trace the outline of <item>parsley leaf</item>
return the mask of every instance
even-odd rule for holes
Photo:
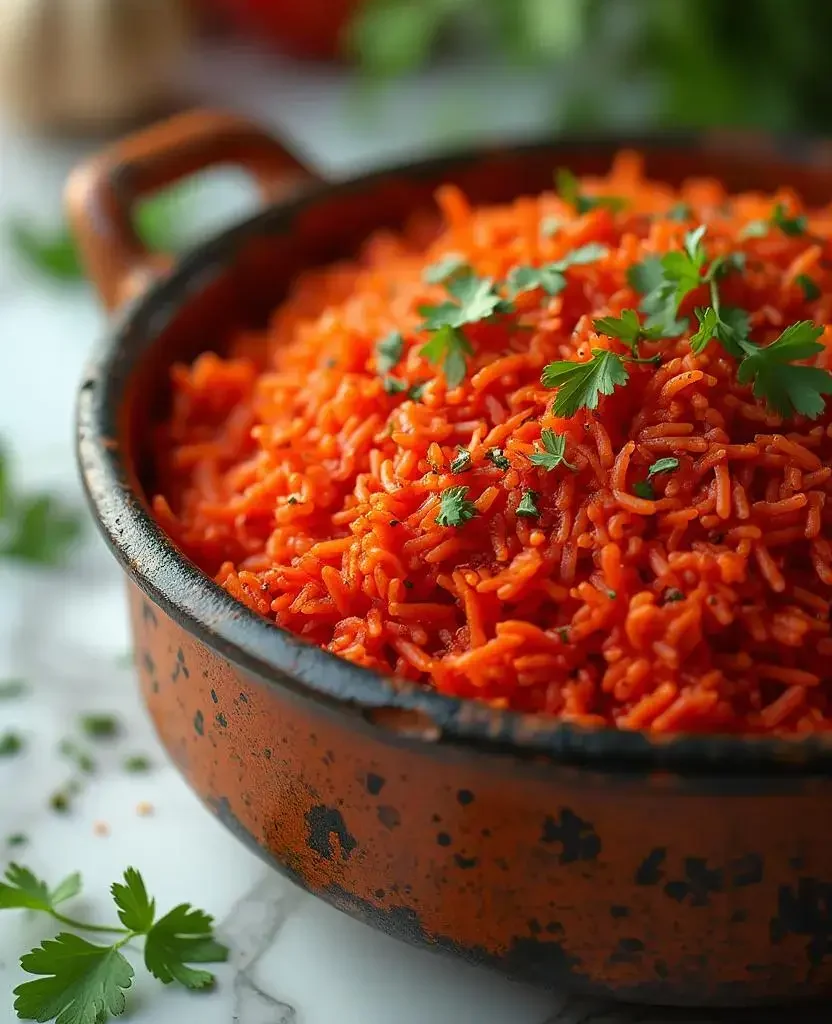
[[[794,217],[790,217],[787,213],[785,206],[782,202],[778,202],[775,206],[774,210],[771,216],[771,224],[780,229],[782,233],[788,236],[795,237],[805,234],[808,224],[806,216],[802,215],[798,215]]]
[[[616,386],[625,384],[628,378],[628,372],[621,357],[610,351],[595,349],[592,353],[592,357],[588,362],[558,361],[545,366],[541,376],[541,384],[547,388],[559,388],[552,407],[556,416],[572,417],[580,408],[593,409],[597,408],[600,395],[610,395]]]
[[[467,449],[459,448],[455,457],[450,464],[450,469],[453,474],[459,474],[470,470],[472,463],[471,454]]]
[[[622,340],[635,356],[637,352],[639,340],[656,340],[662,337],[661,326],[646,327],[642,325],[635,310],[631,309],[623,309],[620,317],[608,317],[593,319],[593,328],[600,334]]]
[[[667,219],[678,222],[684,222],[692,218],[693,214],[692,208],[687,204],[683,202],[678,202],[671,207],[665,215]]]
[[[376,365],[379,372],[385,373],[394,368],[400,362],[404,348],[404,339],[400,332],[392,331],[384,338],[376,342],[375,349]]]
[[[538,496],[536,492],[530,489],[524,491],[516,510],[516,515],[531,518],[539,518],[540,512],[536,504]]]
[[[460,329],[447,325],[440,328],[422,348],[420,352],[431,364],[441,366],[449,388],[455,388],[464,380],[467,370],[466,356],[473,354],[473,348]]]
[[[456,301],[447,301],[435,306],[422,306],[419,311],[426,317],[421,329],[436,330],[446,326],[458,328],[464,325],[481,321],[499,313],[510,312],[513,308],[511,304],[502,298],[496,290],[493,279],[483,278],[469,273],[452,278],[446,283],[447,290]]]
[[[544,451],[534,453],[528,456],[530,462],[536,466],[540,466],[549,471],[555,469],[558,465],[562,464],[575,471],[577,467],[565,459],[566,435],[556,435],[550,428],[542,429],[541,435]]]
[[[132,774],[136,774],[148,772],[152,767],[150,759],[144,755],[139,754],[127,756],[122,764],[125,771]]]
[[[80,874],[75,873],[67,877],[51,892],[45,882],[37,877],[28,869],[12,863],[6,871],[5,880],[0,883],[0,909],[29,909],[50,913],[60,904],[72,898],[80,892],[82,886]]]
[[[125,870],[123,883],[112,883],[111,892],[115,903],[118,908],[118,916],[122,923],[129,931],[141,934],[148,933],[153,925],[155,914],[155,901],[149,897],[142,876],[135,868],[130,867]]]
[[[631,266],[627,272],[627,278],[632,288],[643,296],[640,306],[641,311],[648,315],[644,327],[659,331],[661,336],[670,338],[682,336],[687,327],[687,319],[677,319],[677,309],[675,301],[675,286],[673,282],[665,279],[662,257],[649,257],[642,262]]]
[[[795,283],[802,289],[805,301],[814,301],[820,297],[821,291],[816,282],[808,274],[800,274],[795,279]]]
[[[678,458],[672,457],[666,457],[657,460],[649,467],[647,477],[649,479],[658,474],[668,473],[673,472],[679,468],[680,462]]]
[[[121,729],[118,719],[113,715],[102,713],[91,713],[82,716],[80,720],[81,730],[89,737],[95,739],[109,739],[118,735]]]
[[[715,307],[697,308],[695,312],[700,325],[697,330],[691,337],[690,344],[692,352],[699,354],[706,348],[711,339],[716,338],[730,354],[737,358],[742,358],[744,352],[743,343],[747,341],[750,329],[750,321],[748,313],[738,307],[726,306],[717,311]]]
[[[0,682],[0,700],[15,699],[25,694],[27,690],[27,685],[25,681],[20,679],[11,679]]]
[[[415,402],[420,401],[423,395],[424,390],[428,382],[426,381],[422,381],[411,386],[408,392],[408,398]]]
[[[511,464],[504,454],[503,450],[495,447],[488,450],[485,456],[498,468],[505,471],[511,469]]]
[[[409,387],[408,383],[390,375],[385,375],[382,382],[384,392],[389,395],[394,395],[403,393],[407,391]]]
[[[823,395],[832,394],[832,375],[822,368],[791,364],[810,358],[824,349],[817,339],[823,334],[823,329],[810,321],[801,321],[786,328],[776,340],[767,346],[761,347],[747,341],[742,345],[745,356],[738,369],[738,381],[742,384],[752,383],[754,397],[765,401],[769,408],[785,418],[801,413],[811,419],[817,418],[826,407]]]
[[[556,187],[561,198],[572,206],[578,214],[583,214],[600,207],[604,207],[613,212],[618,212],[627,207],[627,201],[621,197],[609,196],[585,196],[580,189],[580,183],[576,176],[568,168],[560,168],[556,174]]]
[[[508,276],[507,283],[512,298],[524,292],[539,288],[553,296],[559,294],[566,286],[565,272],[572,266],[585,265],[601,260],[609,252],[606,247],[597,243],[589,243],[573,250],[560,260],[551,262],[538,267],[523,265],[514,268]]]
[[[461,254],[448,254],[437,262],[426,267],[423,273],[423,280],[429,284],[440,284],[445,282],[454,275],[462,272],[470,274],[472,271],[470,266]]]
[[[214,984],[214,976],[206,971],[193,969],[189,964],[224,962],[228,955],[228,950],[212,938],[212,917],[199,910],[195,910],[188,904],[181,904],[155,923],[147,934],[145,949],[145,963],[150,973],[165,985],[175,981],[189,989],[202,989]]]
[[[651,484],[646,480],[644,481],[638,481],[633,483],[632,490],[635,495],[646,500],[655,500],[655,493]]]
[[[20,1018],[45,1021],[55,1018],[61,1024],[97,1024],[109,1014],[117,1016],[123,1013],[126,1005],[124,992],[132,985],[134,975],[133,968],[115,946],[97,946],[73,934],[61,933],[54,939],[44,941],[41,946],[21,958],[21,967],[29,973],[42,976],[37,980],[22,984],[14,990],[16,997],[15,1008]]]
[[[445,489],[440,496],[440,510],[435,521],[442,526],[449,526],[460,527],[477,515],[477,509],[473,502],[467,500],[468,486],[455,486]]]

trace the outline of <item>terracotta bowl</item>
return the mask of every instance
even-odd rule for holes
[[[696,173],[720,176],[731,189],[796,187],[812,202],[829,201],[832,155],[828,146],[720,137],[556,139],[508,150],[482,150],[390,169],[332,187],[315,180],[280,145],[250,125],[228,116],[196,113],[118,145],[77,171],[69,186],[69,208],[89,270],[116,321],[80,384],[77,457],[98,526],[127,574],[138,671],[145,700],[169,754],[205,805],[266,861],[327,902],[396,937],[545,986],[649,1003],[735,1005],[815,997],[832,991],[832,745],[817,739],[793,742],[713,736],[662,739],[611,730],[589,731],[445,697],[356,667],[295,639],[238,604],[177,550],[147,512],[152,480],[148,441],[151,423],[165,412],[169,364],[222,344],[236,325],[262,325],[299,269],[350,255],[367,235],[429,205],[436,184],[455,181],[479,204],[550,188],[553,169],[566,164],[578,172],[603,172],[622,143],[645,150],[649,174],[674,182]],[[143,251],[130,225],[132,207],[140,197],[218,162],[239,164],[284,198],[185,256],[174,266]]]

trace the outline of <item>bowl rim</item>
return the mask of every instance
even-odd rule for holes
[[[222,274],[237,245],[275,230],[285,230],[295,216],[324,197],[365,190],[394,176],[441,176],[442,170],[511,153],[565,153],[576,147],[613,153],[620,148],[702,150],[716,156],[739,146],[758,145],[762,137],[732,133],[671,132],[628,134],[575,133],[510,145],[469,147],[415,161],[397,163],[332,184],[316,183],[298,196],[273,203],[185,252],[169,272],[124,307],[96,345],[78,391],[76,410],[76,456],[87,500],[103,538],[132,581],[157,605],[198,640],[269,687],[288,691],[380,727],[395,741],[445,745],[523,760],[638,772],[670,769],[687,775],[721,775],[728,768],[743,775],[832,775],[832,737],[788,739],[731,734],[672,734],[667,737],[609,727],[591,728],[448,696],[407,681],[386,677],[311,645],[260,616],[235,599],[177,549],[148,510],[119,443],[119,411],[138,346],[149,343],[162,328],[208,280]],[[806,166],[805,143],[766,135],[762,140],[799,166]],[[382,711],[400,712],[407,727],[381,722]]]

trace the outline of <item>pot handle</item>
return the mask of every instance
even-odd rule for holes
[[[235,165],[243,168],[256,179],[264,196],[271,200],[319,179],[267,133],[242,117],[222,112],[190,111],[127,138],[84,163],[70,177],[66,191],[66,202],[71,228],[78,242],[82,260],[106,308],[112,312],[137,295],[172,266],[172,256],[150,252],[138,236],[133,224],[133,212],[138,200],[195,173],[220,165]]]

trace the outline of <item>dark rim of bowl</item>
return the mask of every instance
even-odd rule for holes
[[[819,735],[795,740],[722,734],[679,734],[663,737],[608,728],[588,728],[443,695],[410,682],[384,677],[304,642],[239,603],[179,551],[150,515],[117,443],[120,404],[133,364],[133,356],[188,300],[191,294],[222,273],[238,246],[250,237],[287,229],[297,214],[325,194],[344,194],[365,189],[391,176],[418,178],[506,151],[506,146],[477,148],[386,168],[334,185],[318,185],[297,198],[270,206],[185,253],[173,270],[120,312],[92,358],[79,391],[77,411],[77,456],[88,500],[107,543],[131,579],[156,604],[203,643],[270,686],[288,690],[380,725],[384,710],[400,714],[403,724],[412,719],[412,731],[393,725],[393,734],[413,741],[438,742],[521,758],[634,771],[670,769],[690,774],[718,774],[728,768],[747,775],[832,774],[832,743]],[[559,153],[577,145],[612,152],[621,147],[699,149],[705,146],[715,155],[732,149],[732,137],[719,133],[711,137],[686,133],[655,136],[571,136],[511,146],[511,151]],[[768,138],[762,145],[800,166],[811,142]],[[740,136],[733,143],[748,147],[748,140]]]

